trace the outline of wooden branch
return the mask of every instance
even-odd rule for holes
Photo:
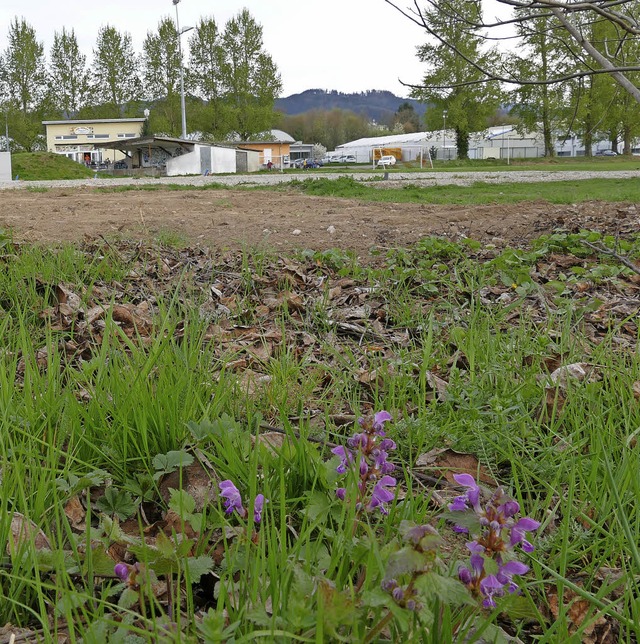
[[[609,248],[599,244],[597,245],[585,240],[581,240],[582,243],[592,249],[599,253],[613,257],[625,266],[640,276],[640,267],[639,267],[626,257],[619,254]]]

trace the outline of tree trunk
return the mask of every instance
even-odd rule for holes
[[[543,119],[543,130],[544,152],[544,157],[555,157],[554,135],[548,121]]]
[[[469,159],[469,141],[470,137],[469,132],[455,128],[456,136],[457,158],[461,160]]]
[[[623,134],[623,155],[631,155],[631,128],[628,126],[624,126],[622,136]]]
[[[585,149],[585,157],[593,157],[592,151],[593,139],[593,135],[590,127],[587,127],[584,136],[583,141]]]

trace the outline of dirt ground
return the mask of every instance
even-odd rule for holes
[[[425,235],[468,236],[484,242],[520,244],[556,229],[571,231],[588,228],[622,235],[640,230],[640,212],[635,205],[595,202],[566,206],[551,205],[545,202],[467,207],[450,205],[385,204],[301,195],[293,191],[285,192],[228,190],[220,191],[137,191],[101,193],[89,188],[64,189],[41,192],[18,190],[0,193],[0,228],[11,229],[15,240],[42,243],[73,241],[97,237],[140,237],[145,238],[179,236],[199,245],[222,249],[261,245],[285,252],[300,248],[322,250],[335,247],[352,250],[364,257],[373,246],[384,248],[409,245]]]

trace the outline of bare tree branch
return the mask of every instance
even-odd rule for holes
[[[621,50],[622,42],[628,37],[640,35],[640,24],[631,10],[638,4],[633,0],[596,0],[577,2],[562,0],[496,0],[501,4],[512,7],[517,13],[513,18],[491,22],[483,21],[476,23],[460,18],[454,3],[443,0],[424,0],[427,5],[451,18],[456,18],[464,24],[464,29],[477,34],[483,30],[489,30],[517,25],[526,25],[534,20],[554,17],[562,27],[560,31],[571,38],[570,44],[557,34],[552,37],[565,44],[567,50],[575,60],[580,62],[584,68],[547,79],[526,78],[502,74],[486,67],[464,55],[456,44],[448,41],[428,24],[417,0],[413,0],[413,7],[401,8],[393,0],[383,0],[394,8],[482,74],[482,78],[455,84],[438,86],[430,85],[431,89],[443,89],[482,84],[493,81],[514,85],[551,85],[586,77],[606,74],[610,76],[640,104],[640,91],[624,74],[640,71],[640,64],[618,64],[617,55]],[[569,18],[573,15],[592,16],[591,21],[587,20],[582,24],[590,24],[594,21],[607,21],[617,26],[622,33],[616,52],[608,57],[584,37],[580,30]],[[596,61],[599,68],[585,64],[581,51]],[[515,38],[511,36],[492,37],[486,34],[479,34],[486,40],[505,40]],[[419,89],[424,86],[402,82],[407,87]],[[617,9],[629,6],[630,11],[623,13]]]

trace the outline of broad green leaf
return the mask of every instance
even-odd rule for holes
[[[420,592],[423,598],[429,602],[434,599],[437,599],[443,603],[451,605],[455,605],[474,604],[475,603],[466,587],[458,580],[454,578],[444,576],[434,572],[430,572],[418,577],[415,581],[415,586]]]
[[[191,557],[187,558],[186,563],[190,579],[192,583],[198,583],[202,575],[210,573],[214,567],[214,562],[212,558],[205,555],[197,557]]]
[[[136,505],[128,492],[121,490],[117,490],[110,486],[105,489],[105,494],[97,500],[96,504],[99,510],[110,515],[115,515],[122,520],[129,518],[136,510]]]

